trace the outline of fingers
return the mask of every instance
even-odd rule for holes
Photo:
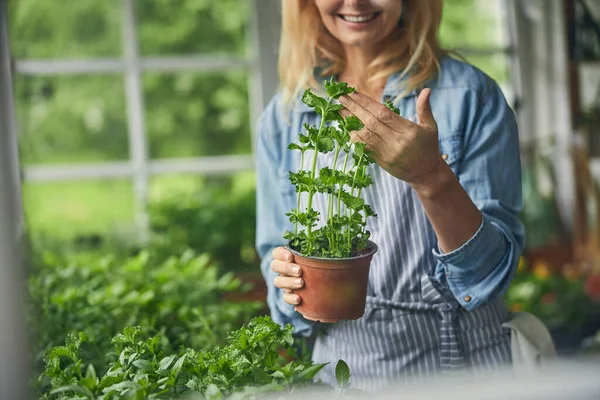
[[[381,140],[378,136],[369,130],[365,128],[358,131],[354,131],[350,134],[350,138],[352,142],[360,142],[365,143],[365,150],[368,154],[373,156],[376,161],[383,160],[381,146],[387,148],[387,144]]]
[[[380,153],[388,146],[382,136],[390,136],[394,134],[392,130],[373,115],[360,104],[352,99],[348,97],[344,100],[339,100],[344,103],[346,109],[359,118],[364,125],[364,128],[359,131],[353,132],[352,137],[366,144],[370,148],[376,150],[377,153]]]
[[[370,97],[364,94],[356,92],[351,94],[347,97],[350,101],[349,104],[355,102],[372,115],[381,123],[385,125],[392,130],[400,132],[411,127],[412,122],[396,114],[384,105],[376,101]],[[366,126],[367,124],[357,115]],[[342,99],[340,97],[340,101],[343,105]],[[354,111],[351,108],[350,111]]]
[[[293,305],[299,305],[301,302],[301,298],[299,295],[291,293],[287,293],[286,291],[283,296],[283,300],[287,303]]]
[[[273,250],[272,255],[274,259],[271,263],[271,269],[281,275],[274,279],[275,286],[284,290],[283,299],[286,303],[293,305],[298,305],[301,303],[301,299],[299,295],[293,293],[292,290],[304,287],[304,282],[302,278],[298,278],[302,275],[302,269],[297,265],[292,263],[294,255],[283,247],[278,247]]]
[[[356,94],[352,94],[348,97],[344,96],[340,97],[340,102],[353,114],[360,119],[365,126],[365,128],[369,130],[381,138],[383,136],[389,136],[394,134],[391,128],[378,119],[378,117],[371,112],[372,110],[367,109],[368,105],[363,106],[364,102],[360,103],[356,101],[358,98]],[[370,144],[375,145],[374,140],[370,142]]]
[[[342,117],[347,118],[349,116],[353,115],[348,109],[344,108],[344,109],[339,110],[339,113]]]
[[[302,278],[282,276],[279,276],[274,279],[275,286],[281,289],[286,289],[290,290],[301,289],[304,285],[304,281]]]
[[[432,89],[426,88],[421,91],[418,97],[416,104],[417,115],[418,119],[420,125],[426,128],[437,130],[437,124],[434,118],[429,102],[430,95]]]
[[[272,251],[272,257],[277,260],[280,260],[289,262],[293,262],[293,254],[284,247],[281,246],[276,248]]]
[[[271,269],[275,272],[287,276],[298,277],[302,275],[302,270],[298,265],[284,261],[274,259],[271,263]]]

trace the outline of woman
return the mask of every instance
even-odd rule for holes
[[[508,318],[508,311],[500,298],[514,275],[524,240],[523,228],[517,217],[521,207],[521,177],[517,128],[514,117],[496,83],[477,69],[448,56],[439,47],[437,36],[442,6],[442,0],[282,0],[283,19],[279,71],[283,90],[270,102],[259,122],[257,149],[258,178],[257,183],[257,248],[262,259],[261,269],[269,287],[268,302],[274,321],[293,324],[297,336],[315,337],[313,361],[330,363],[319,378],[333,384],[335,360],[343,359],[350,365],[353,387],[365,390],[378,390],[394,379],[468,370],[483,372],[510,363],[509,332],[501,326]],[[361,319],[330,324],[314,324],[293,311],[302,300],[293,290],[303,287],[302,272],[284,246],[283,232],[290,228],[285,213],[295,207],[295,192],[286,174],[298,166],[297,154],[286,149],[297,137],[304,123],[314,124],[319,116],[299,102],[300,93],[308,86],[323,92],[322,79],[331,75],[356,87],[359,92],[340,99],[346,114],[355,114],[366,126],[351,139],[365,143],[378,163],[369,171],[375,183],[364,192],[365,199],[379,215],[367,225],[380,249],[371,264],[366,312]],[[399,117],[380,104],[389,99],[402,111]]]

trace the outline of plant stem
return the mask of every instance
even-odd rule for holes
[[[328,213],[328,220],[331,220],[333,216],[334,210],[334,206],[335,186],[335,182],[332,186],[332,191],[329,196]],[[341,146],[338,144],[336,148],[332,167],[332,172],[333,170],[335,174],[337,162],[340,150],[341,150]]]
[[[341,215],[341,199],[343,187],[343,184],[341,184],[339,190],[338,195],[337,214],[337,215]],[[343,167],[343,172],[345,175],[346,171],[347,163],[349,157],[350,151],[348,151],[345,156]]]
[[[316,169],[318,152],[317,143],[315,143],[314,155],[313,157],[311,175],[311,181],[315,181],[314,180],[316,173]],[[323,130],[325,123],[326,110],[329,105],[331,101],[330,97],[327,102],[327,105],[323,111],[321,122],[317,135],[317,141],[320,136]],[[313,185],[309,191],[308,198],[307,212],[312,209],[312,205],[313,197],[315,193]],[[309,243],[312,236],[312,225],[310,222],[307,228],[307,236]]]
[[[301,162],[299,171],[303,171],[304,161],[305,150],[301,150]],[[298,212],[300,209],[301,197],[301,193],[299,190],[297,193],[297,208]],[[298,234],[298,221],[296,221],[295,224],[295,228],[294,233],[296,237]]]
[[[360,171],[362,166],[361,166],[363,158],[361,157],[358,162],[356,166],[356,168],[353,179],[350,191],[350,193],[353,197],[354,193],[354,187],[356,180],[358,172]],[[348,242],[349,248],[351,245],[351,233],[349,228],[348,230]],[[360,193],[360,188],[359,191]]]

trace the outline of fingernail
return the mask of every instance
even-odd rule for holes
[[[296,278],[295,283],[296,285],[301,286],[303,282],[301,278],[297,279]]]
[[[293,300],[297,305],[300,301],[300,297],[298,295],[294,295],[296,296],[293,296]]]
[[[288,252],[285,256],[285,260],[289,262],[292,261],[292,255],[289,253]]]
[[[292,272],[297,275],[300,273],[300,268],[298,266],[294,266],[293,268],[292,266]]]
[[[349,99],[348,97],[344,95],[339,98],[340,103],[344,105],[348,104],[349,103]]]

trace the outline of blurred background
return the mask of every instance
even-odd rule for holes
[[[180,345],[204,349],[219,343],[219,338],[253,315],[264,314],[265,289],[254,248],[255,208],[253,142],[257,118],[277,88],[276,57],[279,29],[279,0],[5,0],[8,39],[3,48],[10,86],[2,104],[6,134],[14,138],[14,152],[5,147],[5,154],[18,158],[19,178],[4,198],[15,198],[17,221],[22,229],[29,279],[28,319],[39,328],[30,340],[37,372],[43,370],[43,352],[64,342],[67,332],[82,331],[99,344],[84,355],[99,370],[105,369],[110,339],[128,325],[137,324],[166,335],[173,349]],[[534,312],[549,326],[560,354],[566,357],[595,351],[600,343],[600,0],[445,0],[440,39],[445,47],[456,51],[498,81],[519,119],[523,172],[523,219],[528,239],[516,278],[505,297],[512,310]],[[43,378],[36,385],[47,387],[50,378]],[[170,288],[159,288],[176,275]]]

